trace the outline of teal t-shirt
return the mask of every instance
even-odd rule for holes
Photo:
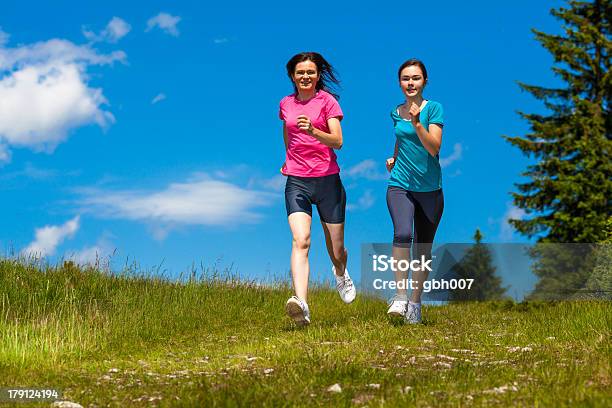
[[[398,152],[394,167],[390,173],[389,185],[399,187],[408,191],[421,192],[428,192],[442,189],[442,180],[439,154],[434,157],[424,148],[411,122],[402,118],[396,108],[390,113],[394,126],[394,133],[399,143]],[[440,103],[428,100],[420,113],[419,119],[425,129],[429,130],[429,124],[435,124],[443,125],[443,109]]]

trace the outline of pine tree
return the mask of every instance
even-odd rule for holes
[[[595,265],[585,285],[584,295],[579,298],[584,298],[612,300],[612,217],[607,220],[605,227],[606,238],[603,242],[599,244],[593,252]]]
[[[612,2],[608,1],[580,1],[570,0],[567,8],[552,9],[551,13],[563,22],[564,35],[547,34],[534,29],[536,39],[553,55],[556,65],[551,69],[567,84],[565,88],[553,89],[519,83],[520,87],[544,103],[550,114],[546,115],[519,112],[520,116],[529,122],[532,132],[522,137],[504,137],[528,156],[537,159],[537,163],[529,166],[523,175],[531,180],[517,185],[518,192],[512,193],[515,205],[525,210],[528,218],[509,220],[517,231],[530,237],[538,237],[538,242],[564,242],[593,243],[606,239],[603,226],[612,213],[612,162],[610,158],[612,150],[612,116],[610,110],[612,83],[610,64]]]
[[[460,261],[452,268],[453,278],[460,279],[474,279],[472,286],[469,290],[463,289],[451,290],[450,295],[450,300],[495,300],[504,299],[507,288],[501,286],[501,278],[496,275],[496,269],[493,263],[491,254],[488,248],[482,242],[483,237],[479,229],[477,229],[474,236],[475,244],[468,250]]]
[[[554,56],[555,66],[551,69],[565,83],[565,87],[554,89],[520,83],[520,87],[542,101],[551,114],[545,115],[518,112],[530,124],[531,132],[523,137],[506,137],[507,141],[538,161],[523,173],[530,181],[517,184],[518,192],[512,193],[515,205],[524,210],[529,218],[509,220],[517,231],[530,237],[537,237],[538,244],[531,251],[534,274],[540,278],[529,299],[564,299],[574,297],[584,288],[595,267],[593,253],[594,243],[604,241],[606,234],[603,227],[612,214],[612,116],[610,110],[612,79],[610,72],[611,27],[612,3],[600,0],[588,1],[569,0],[568,6],[551,11],[552,15],[563,21],[563,35],[548,34],[534,29],[536,39]],[[582,243],[585,245],[551,245],[546,243]]]

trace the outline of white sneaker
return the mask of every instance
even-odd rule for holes
[[[402,300],[395,297],[391,299],[387,313],[388,316],[393,317],[404,317],[406,312],[407,304],[408,304],[407,300]]]
[[[421,303],[408,303],[405,316],[405,321],[408,323],[413,324],[417,324],[421,323],[422,319],[421,310]]]
[[[292,318],[295,323],[299,326],[307,326],[310,322],[310,316],[309,309],[307,303],[296,296],[292,296],[286,303],[285,308],[287,315]]]
[[[336,275],[336,271],[335,266],[332,266],[332,271],[336,279],[336,287],[341,298],[346,304],[353,302],[356,297],[356,290],[353,282],[346,268],[343,276]]]

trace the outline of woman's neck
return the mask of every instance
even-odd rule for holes
[[[310,99],[314,97],[316,93],[316,89],[312,89],[314,90],[299,90],[297,95],[297,99],[300,101],[305,101]]]
[[[409,107],[414,103],[418,106],[420,107],[424,99],[422,95],[420,94],[414,97],[407,97],[406,100],[406,106]]]

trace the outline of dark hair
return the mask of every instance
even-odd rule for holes
[[[401,79],[401,73],[404,68],[415,65],[420,67],[421,71],[422,71],[425,82],[427,82],[428,77],[426,68],[423,62],[417,59],[412,58],[406,61],[402,64],[398,70],[398,79],[402,80]]]
[[[293,82],[293,74],[298,63],[306,61],[311,61],[316,65],[319,75],[319,79],[316,85],[316,90],[323,90],[333,95],[335,99],[340,99],[336,89],[340,87],[340,82],[337,78],[337,73],[333,67],[321,54],[314,52],[302,52],[293,56],[286,64],[287,73],[292,82],[295,92],[298,92],[297,88]]]

